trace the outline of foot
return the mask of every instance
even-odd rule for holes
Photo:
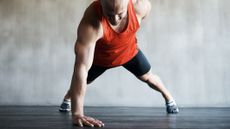
[[[176,101],[170,101],[166,103],[166,110],[168,114],[175,114],[179,113],[179,109],[176,103],[174,102]]]
[[[71,101],[69,100],[64,99],[61,105],[60,106],[59,111],[62,112],[70,112],[71,110]]]

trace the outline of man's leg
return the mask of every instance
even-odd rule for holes
[[[164,98],[166,103],[166,109],[168,113],[178,113],[179,111],[175,102],[172,96],[168,90],[166,88],[161,80],[158,76],[153,74],[151,71],[151,67],[148,61],[142,52],[139,49],[139,51],[135,57],[125,64],[122,66],[124,67],[132,73],[139,79],[144,82],[148,84],[151,88],[160,92]]]
[[[92,83],[93,81],[108,69],[110,68],[107,68],[98,66],[92,65],[92,66],[88,72],[87,83],[88,84]],[[71,99],[70,90],[68,90],[68,91],[64,97],[62,104],[60,106],[59,111],[62,112],[67,112],[71,111]]]
[[[164,85],[159,76],[152,73],[151,70],[150,71],[143,75],[138,77],[137,78],[146,83],[153,89],[159,91],[162,95],[164,98],[166,103],[167,102],[172,101],[173,99],[172,95],[171,95]]]
[[[151,70],[150,71],[143,75],[138,77],[141,81],[146,82],[151,88],[160,92],[164,98],[165,100],[166,105],[166,109],[167,113],[174,114],[174,113],[178,113],[179,111],[178,107],[177,106],[175,101],[170,93],[166,88],[161,80],[159,76],[152,73]]]

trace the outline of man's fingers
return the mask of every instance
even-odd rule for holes
[[[83,127],[83,123],[82,123],[81,119],[76,119],[74,120],[73,121],[74,125],[76,125],[82,127]]]
[[[79,126],[82,127],[83,127],[83,124],[81,120],[79,120]]]
[[[104,125],[105,124],[101,121],[96,119],[97,122],[101,124],[102,128]]]
[[[102,121],[95,119],[91,117],[85,117],[86,119],[87,120],[93,124],[99,127],[103,127],[104,126],[104,122],[103,124]]]
[[[87,126],[94,127],[94,124],[87,120],[83,118],[82,120],[83,124]]]
[[[95,119],[91,117],[85,116],[84,118],[87,120],[95,120]]]
[[[85,117],[86,120],[92,124],[98,127],[103,127],[105,125],[100,121],[91,117]]]
[[[101,127],[105,126],[103,125],[105,124],[101,121],[97,119],[93,120]]]
[[[88,119],[88,123],[89,122],[94,125],[98,127],[102,127],[102,126],[98,121],[90,119]]]
[[[104,127],[104,123],[102,121],[95,119],[91,117],[84,116],[82,117],[77,117],[73,118],[73,122],[75,126],[76,125],[81,127],[86,126],[93,127],[97,126],[95,127]]]

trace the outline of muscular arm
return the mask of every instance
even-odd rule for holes
[[[96,39],[92,34],[90,36],[90,30],[89,26],[85,25],[81,25],[80,24],[78,33],[78,38],[75,45],[75,52],[76,56],[74,70],[71,87],[71,91],[72,109],[72,114],[75,115],[83,115],[83,101],[84,99],[87,82],[86,80],[87,78],[87,73],[89,69],[91,66],[93,58],[94,50]]]
[[[102,33],[100,28],[100,24],[98,20],[96,19],[91,7],[89,7],[86,11],[80,24],[79,23],[78,32],[78,37],[76,41],[75,48],[76,59],[75,60],[74,71],[73,75],[70,89],[71,95],[71,103],[73,123],[78,125],[81,126],[85,125],[92,126],[96,125],[100,126],[100,122],[90,120],[88,120],[92,118],[84,116],[84,109],[83,111],[84,103],[84,99],[86,91],[87,81],[87,77],[88,71],[91,66],[93,61],[94,51],[96,43]]]
[[[149,0],[133,0],[134,8],[136,12],[137,17],[138,17],[139,22],[141,22],[141,20],[143,20],[147,15],[148,17],[149,12],[150,14],[151,8],[151,4]]]

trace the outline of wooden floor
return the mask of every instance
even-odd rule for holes
[[[144,108],[104,107],[86,107],[85,110],[86,114],[97,118],[101,120],[105,123],[105,127],[102,129],[138,129],[171,128],[213,128],[215,129],[226,128],[230,129],[230,108],[182,108],[179,114],[175,115],[167,115],[164,108]],[[58,107],[14,107],[0,106],[0,129],[77,129],[81,127],[72,126],[71,119],[71,114],[67,113],[62,113],[58,112]]]

